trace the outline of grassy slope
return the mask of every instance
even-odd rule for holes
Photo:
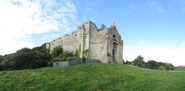
[[[124,65],[118,64],[108,64],[94,63],[92,64],[82,64],[70,67],[60,68],[53,67],[49,67],[37,69],[24,70],[12,71],[1,71],[0,74],[0,90],[54,90],[80,90],[78,91],[85,90],[126,90],[124,91],[132,90],[136,91],[135,90],[139,91],[143,90],[148,91],[154,90],[155,91],[185,91],[185,73],[168,72],[156,71],[141,69]]]
[[[175,68],[175,71],[185,71],[185,68]]]

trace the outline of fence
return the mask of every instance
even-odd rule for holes
[[[81,59],[78,59],[70,61],[58,62],[53,62],[53,67],[66,67],[75,65],[83,63],[101,63],[100,60],[90,59],[84,59],[86,60]]]

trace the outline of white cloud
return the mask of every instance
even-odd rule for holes
[[[159,61],[162,62],[166,62],[171,63],[176,66],[183,65],[185,65],[185,55],[184,57],[185,51],[180,50],[176,50],[170,49],[163,47],[145,48],[141,47],[129,47],[132,49],[127,49],[125,48],[123,55],[124,59],[127,60],[132,61],[139,55],[143,56],[146,63],[149,60],[147,59],[154,60],[155,60],[159,62]],[[184,44],[180,47],[184,46],[182,47],[185,48]]]
[[[148,0],[148,6],[153,9],[155,10],[159,13],[165,13],[165,11],[163,7],[158,4],[158,3],[154,1]]]
[[[138,44],[143,44],[145,41],[146,40],[140,39],[138,40]]]
[[[183,42],[180,47],[181,51],[184,51],[185,53],[185,42]]]
[[[85,21],[89,20],[94,21],[96,17],[97,14],[97,10],[96,10],[92,8],[89,8],[89,7],[85,9],[84,14],[82,18],[83,18],[83,21]]]
[[[63,0],[59,2],[55,0],[38,0],[34,1],[26,0],[0,0],[0,43],[1,41],[0,50],[0,54],[3,55],[7,53],[11,53],[23,47],[34,47],[36,44],[33,42],[24,40],[24,38],[29,37],[33,37],[29,35],[34,34],[39,34],[54,31],[58,31],[63,30],[60,32],[65,31],[70,31],[74,29],[78,23],[77,20],[77,14],[75,5],[72,2]]]
[[[96,15],[97,17],[98,10],[94,9],[97,7],[103,4],[104,4],[104,0],[85,0],[84,2],[83,0],[84,6],[84,7],[79,6],[81,9],[82,12],[83,10],[82,15],[82,20],[85,21],[92,20],[90,21],[95,21]]]

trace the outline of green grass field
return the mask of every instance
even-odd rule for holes
[[[175,68],[175,71],[185,71],[185,68]]]
[[[170,72],[156,71],[137,68],[124,65],[120,64],[98,63],[85,63],[87,64],[82,64],[74,66],[62,68],[53,67],[49,67],[36,69],[21,70],[13,71],[1,71],[0,74],[0,90],[20,90],[18,91],[25,90],[45,90],[49,91],[56,90],[65,91],[69,90],[80,91],[109,90],[114,90],[131,91],[129,90],[138,91],[185,91],[185,73],[183,72]]]

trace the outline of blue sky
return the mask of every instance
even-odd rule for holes
[[[133,61],[138,55],[142,55],[146,61],[153,60],[165,62],[172,63],[177,66],[180,65],[185,65],[185,4],[185,0],[115,0],[117,1],[109,0],[0,0],[0,43],[1,41],[0,50],[0,55],[16,52],[15,51],[23,47],[27,47],[32,48],[40,45],[46,42],[50,42],[52,40],[65,34],[76,30],[79,25],[89,20],[93,21],[100,29],[101,24],[105,24],[107,27],[111,27],[113,20],[113,16],[118,30],[121,35],[124,42],[123,58],[126,60]]]

